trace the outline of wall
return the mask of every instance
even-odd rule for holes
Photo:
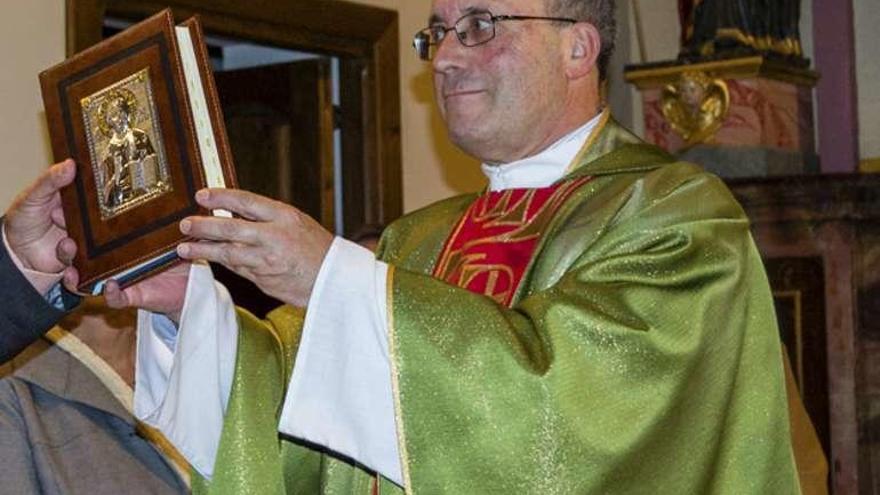
[[[62,59],[64,47],[64,3],[59,0],[6,0],[0,24],[0,39],[2,46],[15,47],[0,58],[4,68],[0,73],[0,106],[4,115],[0,121],[0,142],[4,149],[4,164],[0,166],[0,208],[5,209],[18,190],[28,183],[52,159],[46,142],[37,72]],[[430,0],[360,0],[361,3],[398,10],[400,18],[401,88],[404,208],[409,211],[449,195],[481,188],[483,180],[476,162],[462,154],[450,144],[433,107],[429,67],[415,57],[410,46],[411,35],[424,25],[430,9]],[[870,50],[880,42],[880,33],[872,27],[880,24],[880,4],[875,0],[853,0],[855,9],[860,110],[860,141],[862,158],[880,157],[880,70],[880,58],[870,56]],[[638,0],[645,34],[646,62],[673,58],[677,51],[678,24],[674,0]],[[621,68],[624,63],[640,61],[631,5],[621,5],[622,34],[630,39],[618,41],[622,53],[615,63]],[[639,131],[641,127],[639,101],[616,83],[610,92],[614,110],[622,113],[621,119]],[[811,52],[810,0],[803,0],[802,36],[808,57]]]
[[[0,206],[4,211],[19,190],[29,183],[51,161],[37,76],[38,72],[62,60],[64,53],[64,2],[59,0],[4,0],[3,15],[0,19],[0,43],[6,47],[15,47],[0,57],[3,69],[0,73],[0,144],[3,148],[4,161],[0,168]],[[427,66],[416,58],[410,46],[411,35],[424,25],[430,8],[430,0],[365,0],[361,3],[399,10],[400,16],[401,87],[402,107],[404,208],[408,211],[456,193],[481,188],[483,181],[477,163],[456,150],[447,140],[442,125],[433,112],[432,94]]]
[[[402,142],[403,170],[404,210],[409,211],[457,193],[479,190],[485,183],[477,161],[463,154],[448,141],[444,127],[434,108],[430,65],[417,58],[411,46],[412,35],[426,25],[431,6],[431,0],[356,0],[360,3],[397,10],[399,14]]]
[[[634,86],[624,82],[623,71],[625,65],[672,59],[678,55],[678,20],[676,3],[672,0],[624,0],[617,3],[618,36],[614,56],[612,57],[609,94],[609,102],[612,110],[619,121],[639,135],[643,135],[644,124],[641,96]],[[640,30],[644,40],[644,54],[638,40]],[[637,13],[640,20],[640,25],[636,23]]]
[[[32,181],[51,161],[51,157],[37,76],[40,71],[62,60],[64,56],[64,2],[57,0],[3,0],[3,14],[0,18],[0,46],[5,47],[0,59],[0,136],[3,157],[0,166],[0,212],[5,210],[19,190]]]
[[[864,160],[880,158],[880,59],[876,51],[880,41],[880,32],[877,28],[880,23],[880,1],[874,0],[855,0],[853,6],[854,10],[856,47],[855,52],[856,58],[859,113],[859,134],[860,158]]]

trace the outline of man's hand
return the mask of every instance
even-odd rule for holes
[[[53,273],[63,270],[71,263],[76,251],[76,243],[68,237],[62,210],[59,190],[73,181],[76,171],[75,163],[69,159],[51,167],[40,175],[36,181],[16,198],[6,213],[5,228],[7,242],[12,250],[26,268],[42,272]],[[68,268],[69,273],[65,271],[65,280],[77,278],[74,268]]]
[[[184,262],[122,290],[115,281],[109,281],[104,291],[104,295],[108,306],[114,308],[135,307],[158,313],[162,313],[178,323],[184,302],[191,263]]]
[[[242,190],[226,189],[203,189],[196,194],[196,200],[203,206],[210,209],[225,209],[240,215],[242,219],[215,217],[188,217],[180,223],[181,232],[197,239],[216,242],[182,243],[178,248],[178,254],[185,259],[203,259],[219,263],[253,282],[265,293],[292,305],[303,307],[307,304],[321,265],[334,236],[313,219],[292,206]]]

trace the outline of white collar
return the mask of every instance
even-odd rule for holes
[[[561,138],[539,153],[529,157],[505,164],[491,165],[484,162],[481,166],[483,172],[489,180],[489,191],[496,191],[515,188],[537,188],[549,186],[558,180],[565,174],[571,163],[576,157],[599,122],[603,112],[599,114],[583,125]]]

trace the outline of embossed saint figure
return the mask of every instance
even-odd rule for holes
[[[133,126],[137,110],[137,100],[132,92],[123,88],[119,88],[112,91],[101,104],[99,111],[99,124],[102,132],[109,137],[109,142],[103,155],[102,170],[104,178],[103,197],[105,205],[110,208],[115,208],[163,186],[157,155],[149,137],[146,132]]]

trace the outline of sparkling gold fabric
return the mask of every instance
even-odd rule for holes
[[[604,126],[568,177],[594,176],[565,202],[547,229],[509,307],[429,277],[445,239],[474,196],[455,197],[409,215],[389,227],[380,245],[380,256],[391,264],[389,304],[394,393],[407,493],[621,494],[642,493],[799,494],[791,447],[780,347],[768,285],[742,211],[719,180],[642,143],[611,121]],[[197,491],[228,493],[371,493],[370,474],[331,457],[278,438],[277,419],[298,338],[302,314],[283,307],[264,325],[243,312],[236,376],[212,486],[197,482]],[[380,494],[400,491],[393,484],[381,479]]]
[[[279,335],[272,326],[264,325],[255,317],[244,311],[239,311],[238,318],[240,327],[236,368],[211,486],[195,474],[193,482],[193,493],[263,494],[284,493],[286,488],[280,442],[277,432],[278,408],[282,400],[286,381],[285,368],[287,358],[281,349]],[[301,324],[301,315],[288,311],[283,317],[286,321],[285,328],[298,328]]]
[[[635,494],[640,493],[787,494],[800,493],[791,448],[779,339],[767,281],[744,215],[721,182],[692,165],[672,162],[639,145],[623,130],[610,122],[575,173],[594,175],[594,180],[579,189],[557,215],[556,226],[546,234],[510,308],[427,276],[439,244],[467,199],[418,212],[393,225],[382,246],[384,258],[394,265],[392,296],[393,327],[390,333],[407,482],[415,493]]]

